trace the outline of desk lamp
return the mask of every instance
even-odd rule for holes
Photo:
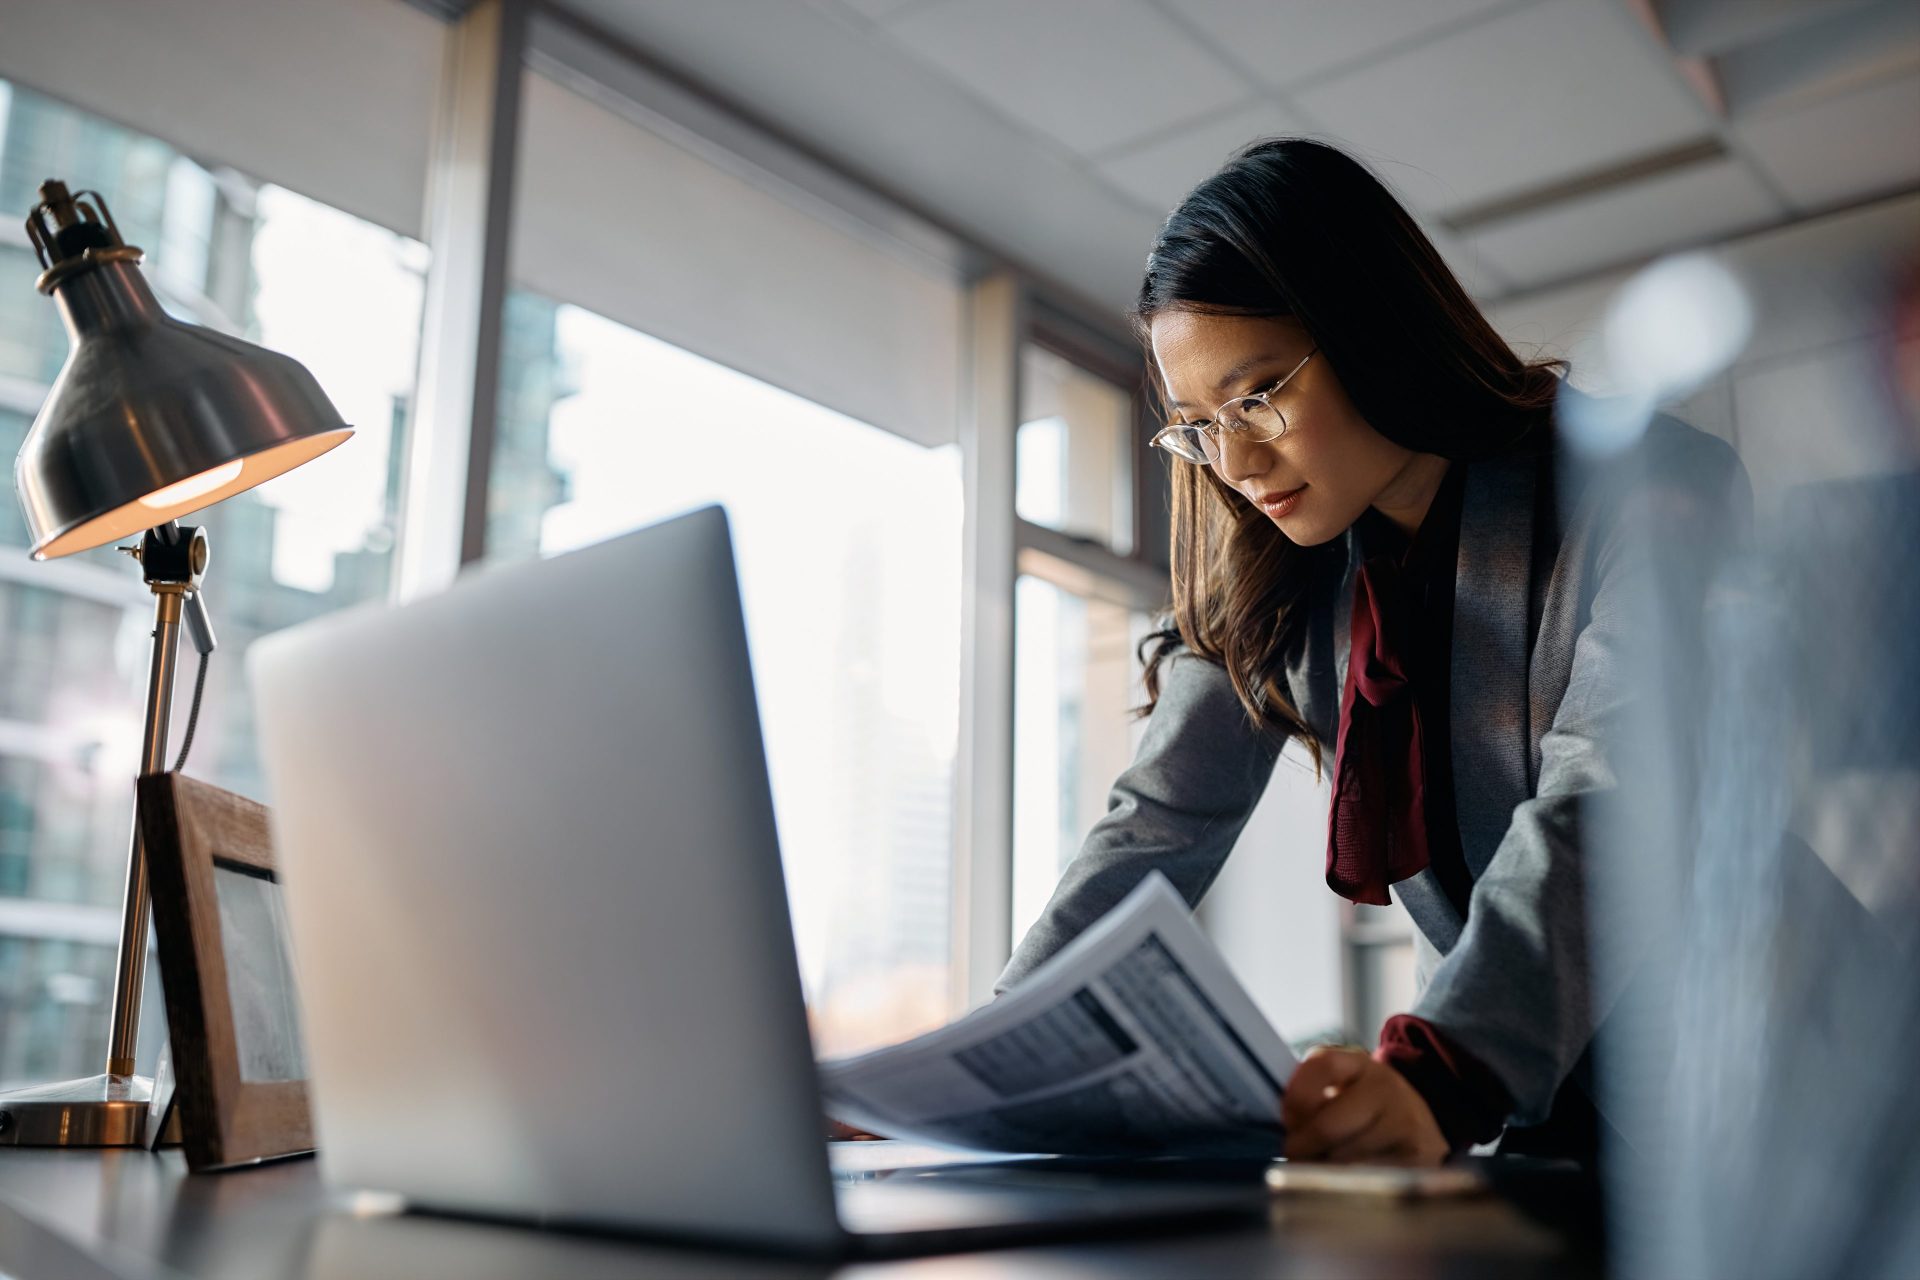
[[[215,643],[200,590],[209,555],[205,531],[175,521],[318,457],[352,435],[309,371],[289,357],[165,315],[138,267],[143,251],[124,242],[105,202],[95,191],[70,194],[64,184],[49,179],[25,225],[43,269],[36,286],[57,305],[73,347],[20,450],[14,474],[35,561],[65,556],[138,534],[139,544],[120,548],[138,560],[155,605],[142,760],[142,772],[164,772],[179,635],[183,621],[201,660],[201,679]],[[150,908],[144,853],[136,819],[127,870],[106,1069],[91,1077],[0,1093],[0,1146],[122,1146],[142,1143],[152,1083],[134,1072]]]

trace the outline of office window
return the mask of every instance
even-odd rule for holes
[[[1131,711],[1145,701],[1136,647],[1151,626],[1136,574],[1130,586],[1105,577],[1134,546],[1134,399],[1125,388],[1035,341],[1021,347],[1019,422],[1016,439],[1015,510],[1020,519],[1097,545],[1075,552],[1077,564],[1047,557],[1042,572],[1023,553],[1015,590],[1014,714],[1014,821],[1011,922],[1015,943],[1037,917],[1094,823],[1104,814],[1112,782],[1130,761],[1144,725]]]
[[[1034,576],[1020,576],[1015,585],[1015,759],[1012,936],[1016,942],[1038,917],[1066,865],[1077,854],[1090,828],[1105,813],[1111,784],[1132,759],[1145,723],[1131,713],[1145,698],[1136,651],[1149,626],[1147,616],[1119,604],[1077,595]]]
[[[958,453],[952,445],[926,448],[590,312],[521,290],[507,302],[499,425],[489,495],[488,554],[503,557],[564,552],[709,501],[725,503],[731,520],[797,943],[818,1048],[829,1055],[869,1047],[937,1025],[946,1018],[952,772],[958,709],[961,491]]]
[[[257,340],[305,362],[359,435],[308,466],[193,517],[213,541],[206,595],[218,640],[188,772],[256,796],[262,787],[242,669],[244,649],[258,635],[385,592],[392,553],[401,427],[414,376],[426,251],[419,244],[283,189],[204,167],[164,144],[32,91],[0,85],[0,454],[13,458],[69,347],[54,305],[32,287],[39,268],[19,226],[47,176],[103,192],[127,240],[147,250],[146,275],[170,313]],[[152,605],[135,564],[109,548],[42,564],[28,560],[24,520],[10,494],[0,514],[0,770],[0,1088],[101,1070],[140,737]],[[184,644],[171,747],[177,753],[196,659]]]
[[[1040,346],[1028,342],[1023,348],[1021,363],[1021,409],[1016,448],[1016,514],[1027,521],[1099,542],[1124,555],[1133,548],[1133,400],[1127,391]]]

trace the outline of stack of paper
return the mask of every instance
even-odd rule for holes
[[[1164,877],[1155,872],[1105,917],[1004,996],[952,1024],[902,1044],[820,1066],[827,1111],[841,1121],[889,1137],[982,1150],[1089,1155],[1277,1155],[1281,1149],[1280,1098],[1296,1061],[1192,920],[1184,902]]]

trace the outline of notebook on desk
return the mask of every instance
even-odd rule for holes
[[[337,1185],[395,1191],[422,1208],[817,1253],[938,1249],[1200,1222],[1267,1211],[1260,1178],[1063,1174],[1034,1161],[970,1162],[834,1173],[830,1171],[726,517],[710,507],[566,556],[481,570],[443,594],[404,607],[355,610],[261,639],[249,653],[308,1036],[316,1133],[325,1176]]]

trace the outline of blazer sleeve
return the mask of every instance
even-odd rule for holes
[[[1630,802],[1638,767],[1623,767],[1623,744],[1652,727],[1634,708],[1633,698],[1660,684],[1654,672],[1700,661],[1697,623],[1714,570],[1744,525],[1750,502],[1744,472],[1725,446],[1715,441],[1688,456],[1656,460],[1619,485],[1607,485],[1584,541],[1591,563],[1589,602],[1574,636],[1569,681],[1540,745],[1534,796],[1517,806],[1488,866],[1473,886],[1465,930],[1432,975],[1413,1011],[1494,1072],[1513,1100],[1512,1124],[1539,1124],[1625,984],[1622,965],[1592,966],[1586,858],[1606,856],[1608,842],[1595,823]],[[1610,910],[1600,920],[1611,936],[1598,939],[1610,955],[1629,949],[1633,922]],[[1668,727],[1685,722],[1682,712],[1662,707]]]
[[[1150,871],[1162,871],[1192,906],[1212,884],[1269,781],[1281,743],[1252,724],[1222,666],[1182,650],[1171,656],[1137,756],[1111,788],[1106,814],[1094,825],[1036,923],[1020,942],[994,987],[997,995],[1015,984],[1121,901]]]

